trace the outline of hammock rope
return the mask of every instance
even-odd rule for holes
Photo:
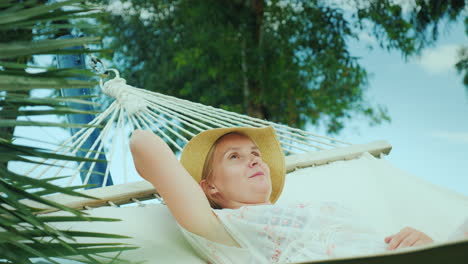
[[[84,150],[80,148],[93,131],[97,128],[95,127],[81,128],[79,131],[69,138],[53,151],[53,153],[66,153],[70,155],[75,155],[78,150]],[[87,125],[96,126],[100,125],[103,120],[115,109],[116,105],[112,104],[108,109],[99,115]],[[43,171],[38,174],[35,178],[42,178],[50,167],[57,165],[58,160],[54,160],[52,163],[48,163],[49,166],[46,166]],[[25,175],[29,175],[39,167],[44,165],[40,164],[37,164],[24,173]],[[63,161],[62,167],[59,171],[55,176],[57,176],[70,161],[65,161],[61,160],[59,161]],[[39,163],[46,163],[47,159],[43,158],[39,160]],[[71,146],[66,145],[71,142]],[[72,151],[63,151],[67,149]]]
[[[87,185],[93,174],[104,174],[103,185],[107,180],[114,166],[121,165],[118,173],[112,173],[123,175],[123,183],[127,183],[130,176],[136,173],[132,165],[128,166],[129,158],[128,138],[132,130],[139,129],[151,130],[163,138],[176,152],[180,152],[188,141],[199,132],[214,128],[243,126],[250,127],[259,127],[270,126],[274,127],[284,151],[286,155],[337,148],[351,145],[350,143],[291,127],[209,106],[127,85],[125,79],[121,78],[118,71],[114,69],[107,69],[115,74],[114,78],[104,83],[100,79],[101,92],[115,100],[107,108],[90,122],[88,127],[83,128],[66,140],[52,152],[74,156],[79,151],[85,152],[84,158],[97,159],[100,154],[107,154],[107,165],[104,173],[93,171],[96,161],[87,161],[79,162],[42,159],[40,162],[45,164],[37,164],[24,173],[29,176],[39,178],[52,174],[52,168],[59,168],[54,174],[55,178],[65,171],[73,171],[66,185],[70,186],[76,182],[78,176],[84,169],[85,163],[89,164],[83,184]],[[82,149],[83,145],[98,127],[103,128],[89,149]],[[123,159],[122,164],[114,164],[119,160]],[[41,171],[39,167],[44,167]]]

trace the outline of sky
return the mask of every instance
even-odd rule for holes
[[[425,180],[448,189],[468,196],[468,93],[462,83],[462,76],[456,73],[454,66],[457,48],[468,43],[468,38],[464,31],[464,25],[460,22],[447,29],[442,26],[440,38],[433,47],[427,49],[418,57],[413,57],[405,61],[399,52],[388,52],[377,47],[370,51],[367,46],[376,46],[376,41],[370,36],[363,33],[358,41],[350,42],[351,53],[361,58],[360,62],[370,75],[366,96],[370,103],[384,105],[393,121],[370,128],[367,120],[357,117],[348,122],[341,133],[332,137],[356,144],[362,144],[384,139],[392,145],[393,149],[386,159],[397,167]],[[46,141],[58,142],[69,135],[63,130],[58,128],[40,129],[29,128],[17,128],[16,135],[34,135]],[[324,129],[309,127],[309,131],[324,135]],[[50,58],[42,57],[43,63],[50,63]],[[52,121],[49,116],[42,119]],[[40,90],[35,93],[40,96]]]
[[[370,75],[370,82],[366,95],[371,103],[386,106],[392,122],[371,128],[363,118],[356,118],[349,122],[337,138],[353,143],[367,143],[377,140],[385,140],[391,144],[393,148],[387,159],[395,166],[428,181],[461,194],[468,195],[468,93],[462,82],[462,76],[457,73],[454,67],[456,60],[456,51],[462,45],[468,45],[468,38],[464,31],[464,26],[461,22],[451,26],[449,30],[443,26],[440,37],[434,46],[427,49],[418,57],[413,57],[406,62],[398,52],[390,52],[377,48],[370,50],[365,47],[375,44],[375,39],[367,35],[362,35],[359,42],[352,43],[351,50],[355,56],[361,57],[361,65],[365,67]]]

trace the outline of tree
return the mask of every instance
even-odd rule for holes
[[[463,82],[467,91],[468,91],[468,46],[464,46],[459,49],[459,60],[456,65],[455,65],[458,72],[464,76],[463,78]],[[464,23],[465,21],[465,30],[467,36],[468,34],[468,17],[466,17]]]
[[[459,51],[459,60],[456,65],[456,68],[459,73],[463,75],[464,75],[463,80],[463,82],[468,92],[468,47],[461,47]]]
[[[389,120],[385,107],[372,105],[364,99],[368,80],[367,71],[359,64],[359,59],[349,52],[348,41],[358,38],[358,33],[366,29],[379,40],[380,46],[389,50],[399,50],[404,57],[416,54],[437,38],[437,26],[442,19],[456,20],[465,5],[464,1],[417,0],[411,13],[404,13],[401,6],[390,0],[366,1],[355,0],[347,2],[349,11],[331,1],[255,0],[204,1],[184,0],[170,1],[158,0],[148,1],[130,0],[115,3],[109,7],[115,15],[103,17],[103,30],[99,33],[109,37],[110,47],[115,50],[114,61],[131,83],[137,86],[218,107],[302,128],[309,122],[314,125],[323,122],[327,127],[329,133],[337,133],[342,129],[346,120],[358,115],[365,115],[373,125]]]
[[[80,256],[85,263],[101,263],[96,257],[97,253],[113,252],[117,254],[123,250],[134,249],[120,242],[124,237],[118,235],[62,230],[53,227],[53,222],[74,221],[118,221],[115,219],[90,217],[79,211],[48,200],[47,196],[55,194],[64,194],[92,198],[75,191],[85,186],[78,186],[63,188],[52,184],[58,178],[33,179],[9,170],[7,164],[11,161],[20,161],[37,164],[39,158],[50,158],[60,160],[73,160],[77,161],[90,160],[77,157],[54,154],[50,150],[16,144],[12,129],[17,126],[54,126],[69,127],[77,124],[72,124],[37,122],[16,120],[16,116],[26,116],[77,113],[76,110],[64,106],[64,102],[71,101],[82,103],[90,103],[76,98],[53,97],[49,98],[32,98],[28,91],[38,88],[47,88],[51,89],[80,87],[93,87],[97,82],[68,79],[78,74],[92,76],[92,72],[48,67],[35,67],[30,65],[31,57],[36,54],[54,54],[65,52],[63,48],[72,46],[99,42],[99,38],[49,39],[50,35],[64,29],[73,28],[68,24],[52,23],[79,17],[92,17],[96,9],[84,6],[75,0],[47,4],[35,1],[0,1],[0,128],[9,128],[0,134],[0,263],[31,263],[39,258],[50,263],[57,263]],[[59,216],[53,217],[40,215],[42,210],[24,203],[25,200],[34,201],[42,205],[53,207],[68,212],[70,216]],[[118,243],[80,243],[75,240],[81,237],[95,238],[104,237],[120,239]],[[41,69],[39,74],[24,70],[29,68]]]

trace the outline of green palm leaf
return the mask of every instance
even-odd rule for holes
[[[40,88],[44,89],[47,88],[55,89],[66,88],[75,88],[94,87],[98,82],[93,82],[81,80],[73,80],[65,79],[62,76],[54,78],[36,77],[30,77],[10,75],[0,75],[0,89],[2,90],[9,91],[28,90]],[[1,59],[1,53],[0,56]]]
[[[33,66],[27,64],[32,55],[39,54],[87,53],[93,51],[73,50],[62,50],[68,47],[86,44],[99,43],[100,38],[86,37],[66,39],[50,39],[50,34],[66,29],[76,29],[75,25],[63,22],[75,18],[88,18],[104,15],[96,12],[96,7],[83,5],[80,0],[73,0],[46,4],[37,1],[0,1],[0,205],[0,263],[32,263],[40,258],[48,263],[59,263],[63,260],[74,259],[84,263],[117,263],[120,252],[136,248],[120,242],[127,236],[75,230],[61,230],[52,226],[54,222],[88,221],[113,222],[119,219],[91,217],[81,211],[67,207],[47,199],[48,195],[61,194],[94,199],[77,191],[87,186],[60,187],[51,183],[62,177],[35,179],[10,171],[7,166],[9,161],[20,161],[29,163],[46,164],[40,158],[69,161],[104,161],[57,154],[48,149],[16,144],[12,134],[12,127],[21,126],[90,127],[82,124],[67,124],[59,122],[30,121],[29,117],[40,115],[95,114],[95,111],[83,111],[66,107],[65,103],[73,103],[95,105],[95,103],[85,100],[94,96],[61,97],[53,96],[45,98],[31,97],[29,91],[40,88],[44,89],[79,88],[94,87],[98,82],[91,80],[76,79],[76,77],[97,77],[94,73],[87,70],[73,69],[57,69],[53,67]],[[62,216],[40,215],[44,207],[52,207],[68,213]],[[97,243],[80,243],[76,238],[96,239]],[[112,257],[98,255],[102,253],[115,253]],[[41,73],[31,73],[25,69],[34,69]],[[25,117],[27,120],[15,120],[19,116]],[[99,243],[99,238],[107,241]]]
[[[14,42],[10,43],[0,44],[0,59],[5,58],[11,58],[33,54],[42,54],[46,53],[51,54],[55,54],[59,52],[58,49],[85,44],[92,44],[100,42],[100,38],[94,37],[84,37],[82,38],[67,39],[49,40],[44,40],[32,42]]]
[[[30,19],[41,15],[48,14],[52,11],[60,11],[62,7],[67,7],[80,2],[82,2],[78,0],[73,0],[69,1],[57,2],[52,4],[46,5],[40,4],[36,6],[28,9],[26,3],[22,2],[16,3],[5,3],[5,6],[9,8],[0,13],[0,24],[9,24]],[[90,9],[81,10],[82,13],[92,10]]]

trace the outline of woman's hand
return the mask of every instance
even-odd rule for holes
[[[385,238],[385,242],[390,245],[388,245],[387,250],[393,250],[401,248],[409,247],[428,244],[434,242],[428,235],[413,228],[409,227],[405,227],[398,233],[391,236]]]

